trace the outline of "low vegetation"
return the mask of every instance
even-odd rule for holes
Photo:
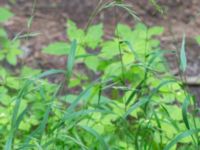
[[[188,93],[183,82],[172,75],[168,66],[165,55],[169,53],[179,56],[178,60],[180,71],[183,75],[187,65],[185,50],[185,37],[183,37],[182,45],[179,52],[170,50],[164,50],[160,48],[160,42],[158,37],[164,32],[163,27],[157,26],[149,27],[140,22],[133,27],[124,24],[118,23],[115,28],[112,38],[105,38],[104,28],[104,24],[89,25],[86,30],[77,27],[75,22],[68,20],[66,33],[68,41],[58,41],[47,46],[41,51],[45,54],[50,55],[67,57],[66,68],[62,70],[54,68],[46,71],[25,66],[21,67],[18,73],[12,71],[2,65],[0,71],[0,148],[5,150],[18,149],[56,149],[91,150],[95,149],[100,150],[166,150],[177,149],[182,150],[191,149],[200,149],[199,132],[200,120],[198,115],[199,111],[195,97]],[[7,63],[11,65],[17,65],[17,56],[21,55],[20,44],[19,38],[9,39],[7,33],[2,24],[14,15],[6,8],[0,8],[0,57],[2,64]],[[64,80],[60,83],[54,83],[48,78],[59,74],[64,75]],[[115,2],[115,6],[126,8],[125,5]],[[79,89],[79,93],[72,93],[70,89]],[[76,69],[76,65],[81,65],[82,69]]]

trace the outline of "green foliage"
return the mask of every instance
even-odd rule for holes
[[[12,65],[16,65],[17,61],[17,56],[21,54],[22,54],[22,52],[18,47],[20,46],[20,42],[18,41],[9,41],[11,40],[4,38],[6,39],[1,38],[3,39],[0,39],[0,41],[2,44],[0,56],[0,60],[2,60],[6,59],[6,61]]]
[[[198,36],[195,38],[198,44],[200,45],[200,36]]]
[[[6,60],[8,63],[12,65],[16,65],[17,61],[17,56],[18,56],[23,53],[22,52],[19,48],[20,46],[20,41],[18,40],[10,40],[7,35],[6,31],[4,29],[0,24],[0,60]],[[12,17],[13,15],[8,9],[1,7],[0,8],[0,23],[4,23],[6,21]]]
[[[77,48],[77,43],[76,40],[72,41],[71,49],[70,49],[67,65],[67,70],[66,68],[67,72],[66,75],[67,73],[67,78],[70,79],[72,74],[73,69],[75,61],[76,50]]]
[[[70,47],[67,43],[63,42],[55,42],[57,43],[53,43],[44,48],[43,51],[45,53],[53,55],[67,55],[69,52],[69,47]]]
[[[1,67],[0,70],[0,138],[0,148],[8,150],[15,149],[80,149],[87,150],[91,149],[104,150],[140,150],[147,149],[151,150],[186,149],[199,149],[199,134],[198,136],[200,121],[197,115],[199,111],[196,107],[195,99],[183,89],[182,83],[172,76],[166,65],[165,56],[166,53],[174,53],[174,51],[169,51],[161,50],[160,45],[160,41],[156,38],[163,33],[163,28],[159,26],[149,27],[141,23],[137,24],[132,28],[123,24],[118,24],[114,32],[114,36],[108,40],[103,39],[104,34],[103,29],[103,24],[99,24],[91,26],[85,31],[81,29],[72,21],[68,19],[66,33],[68,38],[66,42],[60,41],[52,43],[43,49],[44,53],[57,56],[61,55],[68,56],[65,70],[49,70],[45,72],[27,67],[23,67],[19,74],[15,74]],[[15,65],[17,63],[16,56],[20,54],[19,46],[20,42],[16,40],[10,42],[4,29],[0,27],[1,55],[2,60],[5,59],[11,64]],[[184,36],[180,53],[180,66],[184,72],[186,68],[185,40]],[[48,76],[62,74],[66,78],[64,83],[59,84],[53,84],[48,80]],[[113,5],[125,7],[122,1],[116,1]],[[82,69],[76,69],[76,64],[81,64]],[[69,93],[74,90],[80,89],[78,93]],[[69,88],[66,93],[61,87],[65,87]]]
[[[183,90],[181,82],[177,81],[169,72],[165,63],[164,54],[175,52],[161,50],[159,46],[160,42],[155,38],[163,32],[163,27],[148,27],[141,23],[136,25],[133,29],[128,26],[122,24],[118,24],[115,31],[115,35],[112,39],[106,40],[102,40],[103,32],[103,24],[91,26],[87,31],[78,28],[74,22],[68,21],[67,33],[69,42],[58,42],[51,44],[42,50],[46,53],[56,55],[68,55],[68,60],[66,66],[66,70],[51,70],[43,73],[39,70],[33,70],[27,67],[23,68],[20,75],[16,77],[4,69],[1,69],[1,97],[3,98],[0,115],[1,119],[0,124],[1,137],[7,137],[0,140],[2,147],[6,143],[6,149],[98,149],[113,149],[135,150],[150,149],[154,150],[183,148],[199,148],[194,140],[198,139],[197,132],[200,130],[197,128],[200,123],[195,115],[191,115],[197,111],[191,105],[193,98]],[[82,88],[81,94],[69,94],[63,95],[58,94],[59,90],[62,86],[50,83],[43,78],[58,73],[63,73],[67,79],[68,88]],[[72,70],[76,63],[85,64],[85,72],[76,69]],[[184,64],[184,41],[183,41],[180,61]],[[93,81],[91,79],[94,74],[102,74],[97,80]],[[191,113],[187,112],[189,106]],[[11,121],[6,118],[11,117]],[[93,74],[87,74],[88,71]]]
[[[183,37],[181,49],[180,56],[180,69],[184,72],[185,71],[187,66],[187,62],[185,48],[185,34]]]
[[[11,18],[13,15],[8,9],[1,7],[0,8],[0,15],[1,13],[0,18],[0,22],[4,22]]]
[[[89,48],[94,49],[97,47],[100,42],[101,42],[103,33],[102,28],[103,30],[103,25],[101,24],[97,25],[96,25],[89,27],[89,28],[87,32],[84,41],[85,39],[85,42]]]

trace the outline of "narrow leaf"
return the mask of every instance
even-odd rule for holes
[[[69,54],[67,64],[67,75],[66,73],[68,80],[69,80],[71,76],[74,64],[76,52],[77,46],[77,41],[75,40],[73,40],[71,46],[71,48]]]
[[[186,69],[187,65],[187,61],[185,49],[185,35],[183,35],[182,43],[180,55],[180,69],[184,72]]]
[[[97,134],[99,133],[97,132],[93,129],[87,126],[80,126],[80,127],[95,137],[97,141],[98,140],[100,143],[99,147],[100,145],[102,148],[103,149],[108,150],[109,149],[108,146],[101,135]]]
[[[187,109],[190,99],[191,98],[187,95],[182,106],[182,114],[183,120],[188,130],[189,128],[190,130],[190,128],[187,115]]]
[[[182,133],[177,136],[173,139],[172,139],[170,143],[169,143],[165,146],[164,150],[170,150],[171,148],[172,147],[176,144],[181,140],[184,138],[185,138],[192,135],[193,134],[200,132],[200,129],[191,129],[193,130],[189,130]]]

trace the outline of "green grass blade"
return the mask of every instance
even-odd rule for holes
[[[20,33],[16,34],[16,35],[12,40],[12,41],[16,41],[18,39],[29,38],[38,36],[42,33],[34,32],[30,32],[32,33],[22,34]]]
[[[141,62],[141,60],[140,60],[138,55],[134,49],[132,45],[129,41],[123,41],[123,43],[125,43],[131,51],[135,58],[138,62]]]
[[[52,69],[50,70],[49,70],[36,76],[35,79],[43,78],[51,75],[58,74],[65,74],[65,71],[63,70],[56,69]]]
[[[67,71],[66,76],[67,74],[67,79],[69,80],[72,74],[73,67],[74,65],[76,52],[77,46],[77,41],[75,40],[73,40],[71,46],[71,47],[68,58],[67,65]]]
[[[89,109],[87,110],[82,110],[77,112],[66,114],[65,114],[63,119],[66,120],[70,120],[75,121],[77,117],[78,118],[83,117],[83,116],[87,116],[93,113],[97,112],[102,113],[107,113],[105,112],[109,113],[107,111],[96,109],[93,110],[92,108],[91,110]],[[110,113],[112,113],[111,110]]]
[[[102,94],[102,85],[100,83],[98,90],[98,105],[100,103]]]
[[[34,0],[31,13],[31,17],[28,19],[27,24],[28,29],[30,29],[34,18],[34,12],[36,8],[36,6],[37,0]]]
[[[162,57],[166,54],[174,54],[175,52],[176,51],[168,50],[156,50],[158,51],[154,51],[148,54],[149,59],[148,62],[148,66],[150,66],[154,63],[157,58],[161,58]]]
[[[126,112],[123,116],[124,120],[130,113],[131,115],[131,111],[132,112],[136,109],[143,105],[149,101],[149,97],[146,97],[141,99],[128,109],[128,111],[126,111]]]
[[[15,128],[17,129],[19,126],[23,118],[28,111],[28,107],[24,109],[17,119],[16,122]]]
[[[139,100],[139,101],[134,104],[127,110],[123,116],[124,119],[132,112],[136,109],[138,108],[146,103],[151,100],[152,96],[158,92],[161,87],[172,82],[177,82],[174,80],[167,80],[162,82],[154,89],[153,89],[151,93],[148,97],[144,97]]]
[[[188,128],[186,129],[190,129],[190,127],[187,115],[187,109],[190,101],[190,97],[191,96],[187,95],[182,106],[182,114],[183,120],[185,124],[185,126]]]
[[[174,127],[174,130],[175,128],[177,132],[180,132],[180,128],[177,122],[171,118],[170,114],[166,107],[163,105],[161,105],[161,109],[162,108],[164,113],[165,113],[167,119],[171,122],[168,123]]]
[[[15,102],[16,100],[15,105],[13,111],[13,113],[11,123],[10,135],[7,141],[4,149],[9,150],[11,150],[12,146],[12,142],[15,135],[15,131],[17,130],[16,127],[17,127],[17,123],[20,123],[18,116],[18,114],[20,107],[22,98],[28,93],[28,88],[35,80],[36,79],[37,79],[48,76],[53,74],[64,73],[66,73],[62,70],[50,70],[48,71],[43,73],[37,76],[31,80],[27,80],[24,85],[21,89],[17,96]]]
[[[23,119],[23,118],[27,112],[28,110],[28,108],[24,109],[17,119],[15,125],[15,127],[13,127],[11,132],[9,138],[6,143],[5,150],[11,150],[12,148],[12,144],[15,134],[16,133],[18,128],[20,124]]]
[[[109,147],[108,146],[101,135],[100,135],[93,129],[87,126],[80,126],[80,127],[95,137],[97,141],[98,140],[100,143],[100,145],[98,147],[103,150],[109,150]]]
[[[157,126],[160,130],[159,133],[160,131],[160,142],[162,146],[163,137],[162,139],[162,132],[161,127],[162,129],[161,124],[161,122],[159,121],[161,121],[158,116],[157,114],[158,113],[154,111],[156,110],[153,110],[153,114],[155,117],[155,119]]]
[[[172,147],[176,144],[181,140],[196,133],[200,132],[200,129],[192,129],[187,131],[186,131],[180,134],[173,139],[170,141],[172,142],[170,142],[165,146],[164,150],[170,150],[171,148]]]
[[[129,105],[129,104],[137,93],[139,93],[142,88],[143,84],[145,83],[146,79],[145,79],[141,81],[133,91],[128,98],[125,104],[127,105],[125,106]]]
[[[136,12],[131,9],[131,5],[126,4],[122,3],[117,3],[119,2],[111,1],[113,2],[108,2],[101,6],[98,12],[102,11],[104,9],[115,7],[122,8],[123,9],[131,15],[135,20],[140,21],[142,20],[136,15]]]
[[[11,121],[11,126],[10,133],[9,137],[7,141],[4,149],[7,150],[11,150],[12,146],[12,144],[15,134],[18,125],[16,124],[19,124],[19,118],[21,122],[22,118],[21,119],[20,115],[18,119],[18,114],[21,103],[21,101],[24,95],[27,93],[28,87],[30,85],[31,81],[27,81],[27,83],[26,81],[23,87],[20,91],[16,98],[15,107],[14,105],[13,113]]]
[[[98,78],[97,80],[93,82],[84,90],[80,93],[77,97],[70,105],[64,113],[62,120],[53,128],[53,131],[61,127],[64,122],[65,122],[66,118],[67,115],[69,114],[73,114],[75,109],[78,105],[81,100],[83,100],[83,97],[88,94],[89,91],[90,93],[90,89],[98,82]]]
[[[9,137],[4,148],[4,150],[11,150],[12,148],[13,136],[12,132],[9,136]]]
[[[80,94],[73,102],[69,107],[67,110],[67,112],[69,112],[73,111],[76,107],[78,104],[80,100],[81,102],[81,98],[87,94],[87,93],[91,91],[90,90],[93,86],[94,88],[94,85],[98,82],[96,81],[95,81],[91,83],[85,90],[80,93]]]
[[[185,49],[185,35],[183,35],[182,43],[181,47],[180,56],[180,69],[184,72],[186,69],[187,65],[187,61]]]
[[[75,143],[81,148],[84,150],[89,150],[89,148],[85,146],[82,142],[75,138],[67,135],[64,136],[64,137],[69,140],[70,140]]]
[[[60,84],[57,88],[57,90],[55,90],[54,94],[51,99],[51,103],[49,107],[47,109],[44,115],[43,119],[40,124],[30,135],[30,136],[27,137],[25,141],[24,145],[28,145],[32,138],[39,138],[40,136],[40,139],[45,129],[46,125],[48,121],[49,116],[52,108],[53,102],[54,101],[59,90],[61,86]]]

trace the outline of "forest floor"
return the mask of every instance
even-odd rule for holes
[[[91,14],[94,10],[99,0],[45,0],[37,1],[36,6],[33,13],[33,0],[18,0],[15,5],[8,3],[8,0],[0,0],[0,6],[7,5],[10,7],[15,14],[14,18],[9,21],[5,26],[11,37],[21,32],[37,32],[41,35],[24,40],[22,40],[22,48],[25,52],[22,62],[35,68],[40,68],[44,69],[53,68],[62,68],[65,64],[65,58],[61,57],[60,58],[44,55],[41,53],[41,49],[45,46],[54,41],[62,40],[66,40],[66,35],[65,31],[66,27],[66,20],[71,19],[77,23],[79,27],[85,27]],[[148,0],[124,0],[131,4],[133,9],[145,24],[149,26],[156,25],[164,26],[165,30],[164,34],[160,39],[162,48],[173,50],[179,49],[184,32],[186,36],[186,42],[188,62],[188,66],[186,74],[188,81],[191,79],[196,79],[200,80],[200,46],[198,46],[194,39],[198,35],[200,35],[199,26],[200,28],[200,1],[198,0],[158,0],[159,4],[166,10],[163,15],[156,11],[155,7],[148,3]],[[126,23],[132,26],[136,23],[131,17],[130,15],[120,10],[116,12],[112,9],[105,11],[98,15],[94,21],[94,23],[99,21],[104,22],[106,35],[112,35],[115,24],[118,22]],[[189,87],[198,98],[200,101],[200,85],[190,85]],[[168,55],[168,59],[171,63],[172,70],[176,70],[177,68],[174,57]],[[27,23],[28,21],[33,14],[34,18],[31,26],[28,30]]]

